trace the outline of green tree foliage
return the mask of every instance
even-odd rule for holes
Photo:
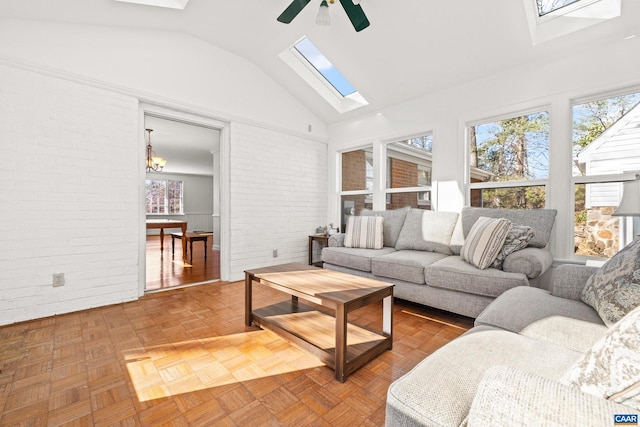
[[[574,107],[573,146],[574,163],[580,175],[585,175],[584,164],[578,164],[577,157],[581,150],[588,146],[604,132],[638,104],[640,100],[640,94],[629,94],[621,96],[588,102]]]
[[[503,120],[478,127],[473,127],[470,131],[470,143],[471,165],[492,173],[491,181],[506,181],[536,179],[548,176],[548,112],[541,112],[533,114]],[[545,201],[544,187],[513,187],[506,188],[482,190],[480,199],[483,206],[520,209],[544,207]]]

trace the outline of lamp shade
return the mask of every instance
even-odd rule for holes
[[[640,177],[634,180],[623,182],[623,193],[622,198],[618,207],[612,215],[615,216],[640,216]]]

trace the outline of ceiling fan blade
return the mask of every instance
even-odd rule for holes
[[[364,29],[370,25],[370,24],[361,6],[353,4],[352,0],[339,0],[349,18],[357,33],[358,32]]]
[[[292,2],[285,10],[277,19],[277,21],[288,24],[295,18],[310,1],[311,0],[293,0]]]

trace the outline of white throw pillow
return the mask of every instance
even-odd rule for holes
[[[455,212],[442,212],[425,210],[423,213],[422,222],[422,236],[423,240],[445,245],[450,245],[453,233],[459,214]]]
[[[351,216],[348,218],[344,242],[344,247],[357,248],[380,249],[383,247],[383,222],[384,218],[380,216]]]
[[[493,263],[504,244],[506,237],[511,225],[510,221],[504,218],[499,218],[479,217],[472,227],[461,250],[461,255],[462,259],[480,269],[486,269]]]
[[[640,410],[640,307],[633,310],[619,321],[584,354],[565,374],[561,379],[562,383],[577,387],[583,392],[595,395]]]

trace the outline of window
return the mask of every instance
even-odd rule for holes
[[[537,5],[538,15],[541,17],[558,10],[562,8],[577,2],[581,0],[536,0]]]
[[[355,89],[340,72],[315,46],[308,38],[304,37],[293,46],[323,77],[323,78],[333,86],[342,96],[347,96],[357,91]]]
[[[428,134],[399,141],[392,142],[387,145],[386,208],[387,210],[401,208],[407,206],[426,209],[431,209],[431,193],[432,147],[433,140],[432,135]]]
[[[549,169],[549,114],[545,111],[469,126],[470,206],[484,207],[522,209],[540,208],[545,207],[546,187]]]
[[[165,180],[149,179],[145,181],[146,187],[146,214],[172,215],[177,214],[183,214],[183,181]]]
[[[342,153],[342,172],[341,177],[342,183],[341,208],[341,230],[345,230],[348,215],[358,215],[363,208],[372,208],[372,193],[374,182],[374,175],[372,147],[363,149],[355,150]]]
[[[617,17],[621,15],[621,0],[523,0],[525,12],[533,44],[537,44],[550,41],[573,32],[579,31]]]
[[[303,37],[278,56],[285,62],[322,97],[340,113],[350,111],[368,105],[367,101],[331,62],[307,37]]]
[[[573,134],[572,143],[573,157],[572,162],[574,190],[574,254],[579,255],[609,258],[625,246],[632,237],[640,231],[635,229],[631,218],[617,217],[611,215],[617,207],[622,195],[622,182],[631,178],[633,172],[640,170],[640,93],[632,93],[576,103],[573,107]]]

